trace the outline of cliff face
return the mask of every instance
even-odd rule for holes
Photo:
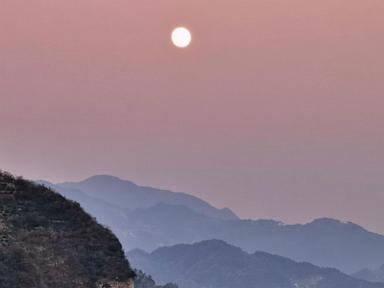
[[[75,287],[80,288],[128,288],[132,286],[132,280],[135,275],[124,255],[121,245],[115,236],[106,228],[96,223],[94,219],[84,212],[78,204],[68,200],[51,190],[24,180],[15,178],[8,174],[0,172],[0,288],[71,288]]]

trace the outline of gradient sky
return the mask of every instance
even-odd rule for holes
[[[141,184],[187,192],[203,198],[220,207],[229,206],[242,217],[278,219],[288,223],[305,222],[324,216],[357,222],[372,230],[384,233],[383,211],[384,193],[384,1],[380,0],[150,0],[1,0],[0,8],[0,168],[29,178],[55,181],[78,180],[93,174],[112,174]],[[194,38],[192,45],[184,50],[174,48],[170,42],[171,29],[179,25],[190,27]]]

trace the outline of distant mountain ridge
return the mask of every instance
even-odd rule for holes
[[[96,175],[79,182],[69,182],[56,184],[58,186],[66,188],[76,189],[100,199],[104,200],[122,208],[128,209],[132,211],[139,208],[148,208],[159,203],[166,203],[172,205],[180,205],[188,207],[198,213],[214,218],[225,220],[239,219],[229,208],[217,209],[210,204],[194,196],[184,193],[176,192],[137,185],[131,181],[123,180],[117,177],[106,175]]]
[[[353,278],[334,269],[320,268],[308,263],[298,263],[286,258],[269,254],[264,252],[257,252],[249,254],[238,248],[219,240],[211,240],[189,245],[182,244],[170,247],[160,248],[149,254],[141,250],[134,250],[127,254],[135,266],[150,274],[159,282],[169,282],[171,279],[182,288],[231,288],[235,287],[248,288],[372,288],[383,288],[384,284],[375,284]]]
[[[95,176],[79,183],[49,184],[65,196],[78,202],[102,223],[110,227],[120,239],[126,251],[136,248],[151,251],[159,247],[175,245],[181,243],[190,243],[213,239],[221,239],[250,253],[257,251],[263,251],[287,257],[297,261],[306,261],[322,267],[333,267],[349,274],[367,267],[378,267],[383,263],[384,255],[384,236],[370,232],[355,224],[327,218],[318,219],[306,224],[288,225],[272,220],[242,220],[227,214],[222,215],[221,211],[202,201],[191,196],[193,200],[191,205],[188,198],[183,194],[149,188],[141,188],[131,182],[108,176]]]

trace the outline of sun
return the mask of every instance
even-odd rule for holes
[[[185,48],[189,46],[192,40],[192,36],[190,31],[187,28],[183,27],[177,27],[172,31],[171,38],[172,42],[176,47],[181,48]]]

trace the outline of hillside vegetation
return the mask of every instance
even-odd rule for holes
[[[121,245],[115,236],[106,228],[96,223],[94,219],[82,210],[79,205],[48,189],[0,171],[0,288],[67,288],[128,287],[131,280],[135,275],[124,255]]]

